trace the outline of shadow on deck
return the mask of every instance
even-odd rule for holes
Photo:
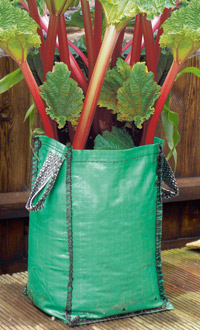
[[[176,309],[171,311],[155,313],[126,319],[99,323],[72,328],[75,330],[142,330],[147,329],[158,330],[174,330],[178,329],[187,330],[200,330],[200,251],[184,249],[180,249],[164,251],[162,253],[162,264],[166,294]],[[59,320],[55,320],[45,314],[32,305],[28,297],[24,295],[24,289],[27,279],[27,273],[17,273],[12,275],[0,275],[0,329],[8,330],[12,329],[25,330],[29,329],[46,330],[65,330],[70,328]]]

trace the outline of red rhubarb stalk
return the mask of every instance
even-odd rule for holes
[[[91,16],[90,11],[89,2],[86,0],[81,0],[82,11],[83,15],[83,19],[85,30],[85,35],[87,48],[88,54],[88,63],[89,75],[89,79],[90,79],[95,63],[95,57],[94,36],[93,32]]]
[[[104,79],[109,63],[112,54],[114,49],[120,32],[112,24],[106,28],[105,36],[95,65],[95,66],[89,85],[88,89],[81,114],[79,122],[74,139],[73,146],[74,149],[83,149],[87,141],[89,133],[95,112],[98,100],[100,94]]]
[[[142,36],[142,30],[141,19],[141,15],[136,15],[134,31],[134,34],[132,42],[132,48],[131,52],[130,65],[133,66],[133,64],[139,61],[140,59],[141,48]]]
[[[156,61],[155,46],[154,42],[152,26],[150,21],[146,19],[146,15],[141,15],[142,30],[143,32],[145,45],[146,55],[146,59],[148,70],[153,72],[154,74],[154,80],[157,81],[157,68]]]
[[[23,74],[29,89],[31,93],[42,120],[43,125],[45,133],[48,136],[55,139],[57,137],[56,136],[53,129],[51,125],[50,119],[47,115],[46,113],[44,104],[40,96],[40,91],[38,86],[35,80],[27,62],[28,61],[25,61],[20,64],[20,68]]]
[[[56,37],[57,37],[59,24],[60,16],[55,16],[57,15],[50,14],[49,27],[48,27],[46,43],[45,51],[45,55],[44,72],[43,74],[44,78],[44,82],[46,80],[46,76],[47,72],[52,70],[54,62],[54,55],[55,51]]]
[[[100,50],[101,44],[102,24],[102,6],[99,0],[95,0],[95,9],[94,26],[94,31],[95,49],[95,57],[96,59]]]
[[[58,33],[59,47],[61,61],[67,65],[69,70],[71,71],[71,67],[69,53],[68,44],[66,28],[64,14],[60,17]]]
[[[150,121],[150,123],[148,127],[145,142],[145,144],[152,144],[154,139],[156,129],[158,121],[162,111],[164,105],[170,92],[180,67],[180,65],[177,61],[173,61],[172,65],[164,82],[161,89],[161,94],[157,102],[156,106],[155,111]]]

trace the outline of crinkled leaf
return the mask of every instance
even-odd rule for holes
[[[146,0],[136,0],[138,6],[137,9],[137,13],[145,13],[147,14],[147,18],[151,20],[155,17],[153,16],[158,16],[164,12],[162,11],[166,8],[173,8],[176,6],[175,1],[176,0],[150,0],[152,1]]]
[[[3,77],[0,81],[0,94],[3,93],[7,91],[12,87],[18,83],[22,80],[24,79],[23,75],[20,69],[16,69],[16,70]]]
[[[26,11],[19,8],[14,8],[8,0],[1,0],[0,3],[0,47],[18,62],[21,62],[26,59],[27,54],[28,50],[31,46],[38,48],[40,45],[40,38],[37,33],[37,26],[36,22],[32,19]]]
[[[116,66],[112,69],[107,71],[107,72],[103,85],[98,103],[99,107],[106,107],[111,110],[115,112],[117,112],[117,92],[120,87],[122,87],[124,81],[127,80],[130,74],[131,70],[131,66],[121,59],[119,58],[117,61]]]
[[[178,119],[179,121],[178,114],[176,113],[171,111],[169,107],[169,101],[170,97],[168,97],[168,99],[165,104],[161,115],[164,129],[167,141],[170,151],[168,155],[167,156],[167,160],[169,160],[173,155],[174,159],[175,168],[176,170],[177,162],[177,154],[176,147],[178,144],[180,140],[180,135],[178,131]]]
[[[101,150],[119,150],[133,148],[134,146],[133,141],[126,129],[122,128],[113,127],[111,132],[108,131],[104,131],[102,135],[99,134],[95,139],[94,144],[94,149]]]
[[[170,18],[165,21],[162,26],[164,31],[160,39],[160,44],[162,48],[169,46],[172,50],[174,58],[178,63],[184,60],[189,56],[195,52],[200,46],[200,0],[193,0],[185,7],[183,7],[178,10],[173,11]]]
[[[68,7],[72,6],[76,6],[78,5],[78,1],[76,0],[45,0],[45,1],[50,12],[54,14],[55,15],[60,15],[64,14],[64,13],[68,8]]]
[[[200,78],[200,69],[199,69],[195,67],[187,67],[180,72],[178,74],[176,77],[176,80],[185,73],[191,73]]]
[[[121,29],[130,19],[134,17],[137,12],[137,5],[136,1],[130,0],[99,0],[102,4],[105,13],[106,19],[108,25],[115,25],[117,29]]]
[[[70,121],[73,126],[77,125],[80,114],[82,107],[83,94],[82,89],[78,87],[76,82],[70,78],[70,72],[66,64],[62,63],[56,63],[54,67],[52,72],[47,72],[47,79],[45,83],[40,87],[41,95],[45,101],[47,106],[46,111],[50,116],[54,120],[58,123],[60,129],[65,126],[66,121]]]
[[[163,13],[164,8],[175,8],[175,0],[150,0],[152,1],[146,0],[100,0],[104,9],[106,17],[107,23],[109,25],[115,25],[116,27],[120,27],[124,25],[132,18],[137,14],[146,13],[148,19],[153,19],[154,16],[157,16]]]
[[[160,88],[154,80],[154,76],[152,72],[148,72],[145,63],[136,63],[133,68],[129,77],[124,83],[122,87],[118,90],[117,95],[118,101],[117,106],[118,110],[117,115],[118,120],[123,121],[134,121],[135,125],[139,128],[141,128],[142,123],[151,116],[154,112],[154,108],[153,106],[160,93],[159,92]]]

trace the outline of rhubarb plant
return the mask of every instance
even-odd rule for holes
[[[76,0],[19,0],[20,7],[13,6],[8,0],[0,0],[0,47],[16,61],[21,70],[13,74],[16,83],[21,80],[21,71],[24,76],[42,120],[45,134],[58,140],[58,130],[67,131],[65,142],[70,142],[74,149],[93,148],[119,149],[139,145],[153,143],[156,127],[164,105],[163,118],[167,137],[171,150],[170,155],[176,156],[175,148],[179,138],[177,131],[177,116],[172,113],[165,104],[182,64],[200,47],[200,4],[198,0],[185,1],[163,0],[97,0],[93,3],[87,0],[80,0],[81,12],[73,15],[74,19],[83,19],[77,24],[85,29],[85,53],[68,39],[66,26],[71,25],[69,20],[66,25],[64,14],[70,6],[77,6],[80,2]],[[133,37],[127,44],[123,45],[126,28],[131,21],[134,26]],[[1,84],[9,83],[4,91],[12,85],[12,75]],[[129,49],[127,56],[123,59],[123,51]],[[145,56],[142,60],[142,51],[145,47]],[[34,47],[37,52],[37,56],[33,50],[29,47]],[[36,72],[32,73],[29,64]],[[72,56],[76,52],[76,57]],[[162,51],[167,48],[166,52]],[[27,54],[29,59],[28,65]]]
[[[166,22],[164,22],[162,26],[164,31],[160,38],[160,43],[161,47],[170,47],[172,51],[174,59],[172,65],[163,85],[161,91],[161,95],[156,105],[155,113],[151,120],[145,139],[146,143],[152,143],[155,133],[156,127],[164,105],[166,101],[181,66],[189,56],[190,56],[200,48],[200,26],[199,22],[200,14],[200,2],[197,0],[192,0],[187,6],[173,12]]]

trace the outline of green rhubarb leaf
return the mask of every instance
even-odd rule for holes
[[[154,112],[154,108],[153,106],[160,93],[159,92],[160,88],[154,80],[154,76],[152,72],[148,72],[146,65],[143,63],[136,63],[133,67],[129,78],[124,82],[123,87],[120,88],[117,93],[117,97],[118,101],[117,106],[118,110],[117,115],[118,120],[123,121],[133,121],[138,128],[142,128],[142,123],[150,117]]]
[[[168,161],[173,155],[175,167],[174,171],[176,170],[177,162],[177,154],[176,147],[178,144],[180,140],[180,135],[178,131],[178,123],[179,119],[178,114],[170,110],[169,103],[170,96],[169,96],[163,108],[163,110],[161,116],[165,133],[167,141],[168,146],[170,150],[170,151],[166,157]]]
[[[185,7],[183,7],[178,10],[172,12],[171,17],[166,20],[162,25],[164,32],[160,39],[160,44],[162,48],[169,46],[172,50],[173,54],[175,60],[180,63],[184,61],[187,57],[193,54],[200,46],[200,22],[199,24],[200,16],[200,0],[193,0]]]
[[[136,15],[137,11],[137,5],[136,1],[130,0],[98,0],[101,2],[104,9],[107,24],[110,25],[115,25],[117,29],[121,29]]]
[[[146,13],[147,15],[147,19],[151,20],[155,17],[153,16],[158,16],[164,12],[162,11],[166,8],[173,8],[176,6],[175,1],[176,0],[150,0],[152,1],[146,0],[136,0],[137,4],[137,13]]]
[[[42,97],[45,101],[47,106],[46,111],[50,116],[54,120],[58,123],[60,129],[65,126],[66,121],[70,121],[73,126],[77,125],[83,103],[83,94],[82,89],[78,87],[76,82],[70,78],[70,72],[68,69],[67,65],[61,62],[62,63],[56,63],[54,67],[52,72],[47,72],[47,79],[45,83],[40,87]]]
[[[8,54],[17,62],[20,63],[26,59],[28,50],[31,46],[38,48],[40,45],[40,38],[37,33],[37,25],[35,21],[29,16],[28,12],[19,8],[15,8],[9,1],[5,0],[1,0],[0,3],[0,47]]]
[[[157,16],[163,13],[164,8],[174,8],[176,5],[174,0],[150,0],[152,1],[146,0],[98,0],[101,2],[105,12],[107,24],[110,25],[114,25],[118,28],[122,27],[132,18],[137,14],[146,13],[148,19],[152,19]]]
[[[94,149],[99,150],[120,150],[132,148],[134,147],[133,141],[126,129],[122,128],[113,127],[111,132],[107,131],[104,131],[102,135],[98,134],[94,141]]]
[[[113,110],[115,114],[117,111],[117,92],[120,87],[122,87],[124,81],[127,80],[130,75],[131,70],[131,66],[124,61],[120,57],[117,61],[116,66],[112,69],[107,71],[107,73],[104,81],[99,99],[98,104],[101,107],[106,107],[111,110]]]
[[[12,87],[18,83],[22,80],[24,79],[23,75],[20,69],[16,69],[16,70],[10,73],[4,77],[0,80],[0,94],[5,92],[9,90]]]
[[[55,15],[60,15],[64,14],[64,13],[68,8],[68,7],[72,6],[76,6],[78,5],[78,1],[76,0],[45,0],[45,1],[50,12]]]

